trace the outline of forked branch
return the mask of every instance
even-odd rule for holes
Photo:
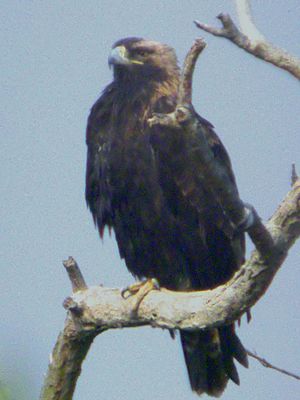
[[[229,14],[220,13],[217,17],[222,22],[222,28],[217,28],[198,21],[194,21],[197,27],[215,36],[226,38],[236,45],[254,56],[272,64],[279,68],[286,70],[298,79],[300,79],[300,60],[283,49],[279,48],[268,42],[258,30],[254,24],[253,19],[251,15],[249,1],[247,0],[238,0],[236,1],[241,30],[236,26]]]

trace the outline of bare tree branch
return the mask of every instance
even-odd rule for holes
[[[200,38],[197,38],[191,48],[187,54],[185,60],[181,76],[178,97],[178,103],[183,105],[187,104],[191,104],[192,100],[192,78],[197,59],[206,46],[206,44],[204,40]]]
[[[262,33],[259,31],[254,22],[253,19],[250,0],[236,0],[234,1],[236,8],[237,14],[241,32],[250,38],[252,42],[260,41],[264,41],[266,40]]]
[[[223,26],[222,28],[216,28],[198,21],[194,21],[197,27],[215,36],[224,37],[254,56],[272,64],[279,68],[284,69],[300,80],[300,60],[296,57],[290,54],[284,50],[275,46],[264,39],[255,26],[251,17],[250,16],[249,2],[237,1],[240,5],[238,9],[238,14],[240,18],[241,26],[244,31],[247,35],[238,29],[229,15],[221,13],[217,17],[221,22]]]
[[[286,370],[275,366],[269,362],[267,360],[248,350],[247,349],[247,354],[251,357],[255,359],[261,363],[264,367],[269,368],[270,368],[277,371],[290,377],[292,377],[298,380],[300,380],[300,376],[290,372]]]
[[[89,334],[91,335],[78,334],[78,329],[71,313],[68,313],[64,329],[59,335],[49,361],[48,369],[40,395],[40,400],[71,400],[74,392],[77,380],[81,372],[81,367],[84,360],[96,334],[97,333]]]
[[[298,180],[268,223],[267,227],[275,244],[279,244],[274,253],[269,255],[267,259],[260,256],[257,250],[253,251],[251,257],[234,276],[229,282],[211,291],[193,292],[174,292],[163,289],[159,291],[150,292],[143,301],[138,310],[138,314],[134,313],[135,303],[134,296],[127,299],[123,298],[120,290],[102,287],[92,287],[88,289],[76,292],[64,302],[65,308],[69,310],[64,329],[59,336],[52,354],[40,400],[71,400],[81,369],[81,365],[95,336],[107,329],[113,329],[146,325],[163,328],[174,329],[207,329],[228,324],[237,319],[263,296],[277,271],[283,263],[289,249],[300,235],[300,181]]]
[[[277,246],[274,247],[274,253],[270,253],[268,258],[262,257],[257,250],[254,250],[250,258],[233,277],[229,282],[212,290],[196,292],[175,292],[163,289],[150,292],[142,302],[137,315],[133,315],[132,310],[135,304],[134,296],[124,299],[119,289],[113,289],[101,287],[92,287],[85,291],[80,291],[72,295],[71,307],[76,306],[77,313],[74,317],[78,323],[82,332],[93,332],[98,329],[109,329],[149,325],[156,327],[172,329],[209,329],[228,324],[238,319],[248,309],[253,306],[266,291],[277,271],[283,263],[289,249],[300,235],[300,182],[298,180],[268,223],[267,228]],[[70,309],[67,303],[66,308]]]

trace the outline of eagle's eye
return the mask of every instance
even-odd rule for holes
[[[143,57],[145,57],[147,54],[147,52],[145,51],[139,51],[138,54]]]
[[[132,50],[132,52],[131,52],[133,56],[142,57],[142,58],[147,56],[150,52],[144,49],[137,49],[139,48]]]

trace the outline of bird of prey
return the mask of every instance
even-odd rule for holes
[[[139,279],[156,279],[161,287],[177,291],[187,291],[211,289],[229,280],[244,261],[244,234],[236,231],[221,206],[201,179],[201,169],[192,153],[190,142],[198,140],[180,129],[158,126],[149,127],[148,120],[155,113],[171,113],[176,107],[180,71],[174,50],[170,46],[151,40],[132,37],[120,40],[113,45],[108,64],[113,67],[113,79],[93,106],[88,119],[87,138],[86,201],[102,238],[105,226],[114,230],[120,254],[132,274]],[[239,379],[234,359],[247,366],[247,353],[236,335],[233,324],[216,329],[203,331],[179,331],[192,390],[199,394],[205,393],[217,397],[221,395],[229,379],[239,385]],[[202,130],[216,159],[223,165],[224,171],[235,185],[235,180],[227,152],[215,132],[211,123],[197,115]]]

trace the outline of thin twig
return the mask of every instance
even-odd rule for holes
[[[267,360],[248,350],[246,350],[247,354],[251,357],[259,361],[264,367],[269,368],[270,368],[288,376],[292,377],[298,380],[300,380],[300,376],[290,372],[286,370],[275,366],[269,362]]]

